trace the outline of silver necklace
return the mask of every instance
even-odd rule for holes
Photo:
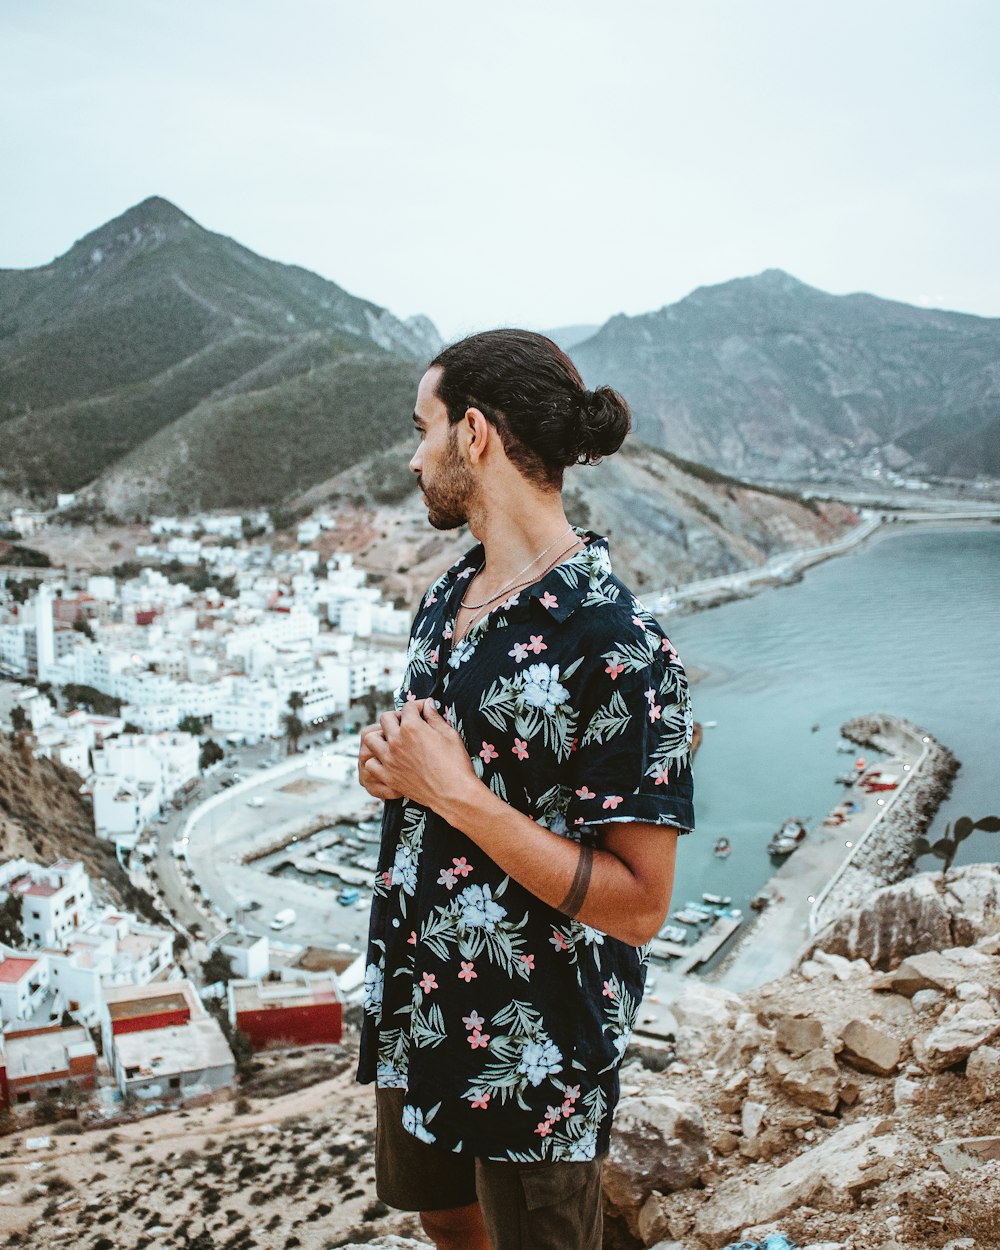
[[[523,583],[517,584],[518,578],[534,565],[568,534],[572,532],[573,528],[571,524],[567,530],[561,533],[545,548],[540,552],[520,570],[493,596],[479,604],[471,604],[464,600],[460,601],[460,608],[476,611],[502,598],[506,593],[529,583]],[[485,566],[485,558],[471,579],[473,582]]]
[[[477,608],[461,638],[456,642],[455,654],[460,653],[468,644],[468,639],[473,629],[479,622],[479,614],[484,607],[494,600],[487,600]],[[579,543],[585,541],[575,536],[574,541],[559,553],[538,577],[543,577],[550,571]],[[518,589],[531,584],[539,578],[532,578],[511,589]],[[485,621],[489,616],[481,618]],[[460,603],[460,607],[466,605]]]

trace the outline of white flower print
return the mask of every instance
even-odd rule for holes
[[[417,877],[417,865],[415,861],[412,848],[401,844],[396,851],[392,872],[392,884],[400,886],[406,894],[413,895],[416,889]]]
[[[426,1128],[424,1122],[424,1114],[421,1109],[404,1103],[402,1114],[402,1122],[404,1130],[426,1143],[433,1143],[436,1139],[435,1135]]]
[[[582,1135],[571,1142],[567,1150],[559,1157],[567,1161],[589,1161],[595,1157],[597,1141],[596,1129],[587,1129]]]
[[[365,994],[364,1009],[367,1013],[375,1017],[376,1021],[380,1020],[384,988],[384,974],[382,968],[372,962],[366,969],[364,983]]]
[[[407,1088],[407,1074],[386,1063],[380,1063],[376,1071],[376,1082],[378,1087],[384,1089]]]
[[[506,909],[494,900],[489,886],[472,885],[465,888],[458,897],[461,908],[461,922],[467,929],[482,928],[489,933],[494,932],[497,923],[507,915]]]
[[[538,1086],[548,1075],[562,1071],[562,1053],[553,1041],[547,1040],[543,1042],[529,1041],[525,1046],[518,1065],[518,1071],[524,1073],[531,1085]]]
[[[544,663],[534,663],[526,670],[523,697],[525,703],[542,710],[548,715],[552,715],[558,707],[569,700],[569,691],[558,682],[559,672],[559,665],[550,666]]]

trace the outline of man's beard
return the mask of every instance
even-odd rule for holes
[[[446,456],[435,473],[433,483],[420,478],[420,485],[428,507],[428,520],[433,527],[440,530],[457,529],[468,522],[469,505],[474,493],[474,477],[458,451],[456,432],[454,426],[449,433]]]

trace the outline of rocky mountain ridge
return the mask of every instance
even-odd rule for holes
[[[912,306],[866,294],[835,296],[807,285],[778,269],[700,289],[661,310],[635,316],[617,315],[572,351],[590,386],[608,382],[627,395],[635,413],[639,435],[649,443],[730,472],[768,478],[856,472],[872,452],[890,468],[960,477],[1000,473],[1000,320]]]

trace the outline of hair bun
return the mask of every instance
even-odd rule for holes
[[[621,395],[611,387],[602,386],[593,391],[583,389],[580,399],[580,440],[575,462],[582,464],[594,464],[604,456],[612,454],[619,449],[631,427],[631,417],[629,407]]]

